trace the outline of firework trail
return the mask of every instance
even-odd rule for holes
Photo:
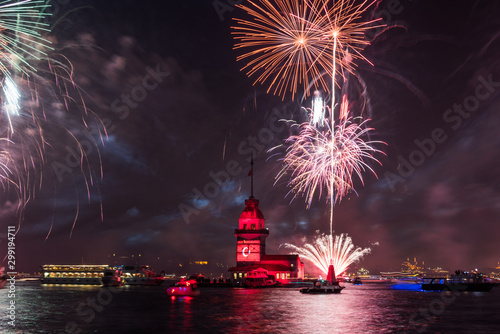
[[[310,121],[312,125],[317,126],[323,124],[324,120],[324,116],[325,104],[320,91],[316,90],[313,95],[312,105],[310,111]]]
[[[19,220],[21,223],[23,210],[41,188],[46,164],[54,159],[68,147],[75,147],[74,158],[84,179],[89,197],[90,188],[95,182],[96,176],[81,140],[96,146],[105,134],[105,129],[99,117],[87,107],[80,91],[73,79],[74,73],[72,65],[67,58],[54,52],[50,44],[42,35],[50,32],[46,24],[41,22],[46,15],[43,11],[47,8],[46,1],[27,0],[18,2],[12,1],[0,1],[0,70],[1,75],[0,108],[0,179],[7,199],[9,190],[13,189],[17,195]]]
[[[358,261],[364,256],[371,252],[371,248],[354,247],[351,237],[346,234],[342,234],[334,236],[331,234],[327,235],[323,234],[318,234],[311,244],[304,241],[304,245],[300,247],[295,245],[286,243],[284,246],[291,249],[300,255],[300,257],[309,261],[322,271],[326,276],[330,264],[333,264],[336,272],[339,275],[345,272],[351,263]]]
[[[312,0],[253,0],[249,0],[247,4],[237,5],[249,15],[251,19],[234,18],[237,24],[232,27],[235,41],[235,49],[251,50],[241,55],[236,60],[246,60],[247,64],[242,69],[250,76],[257,76],[255,83],[269,83],[268,91],[283,96],[288,92],[292,92],[292,100],[300,86],[306,87],[313,86],[333,93],[335,86],[335,74],[342,74],[344,70],[354,73],[354,59],[367,59],[359,52],[371,42],[365,39],[365,30],[381,27],[373,24],[378,20],[362,21],[363,14],[375,1],[365,1],[357,6],[353,0],[336,1]],[[322,77],[326,73],[332,76],[332,86]]]

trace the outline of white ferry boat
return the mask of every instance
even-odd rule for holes
[[[68,284],[91,285],[102,285],[101,280],[103,276],[104,270],[108,269],[109,265],[42,265],[42,275],[40,279],[41,284]]]

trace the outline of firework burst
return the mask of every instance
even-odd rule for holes
[[[327,72],[343,75],[344,70],[355,75],[355,64],[354,59],[363,60],[372,65],[367,58],[363,56],[361,52],[370,42],[365,36],[366,31],[384,26],[376,23],[380,19],[364,21],[363,16],[366,12],[368,8],[374,4],[377,0],[366,0],[359,4],[352,0],[342,0],[340,1],[334,1],[332,6],[327,5],[328,2],[320,1],[318,6],[311,6],[311,8],[318,12],[320,19],[315,24],[316,29],[322,32],[322,37],[318,41],[318,46],[330,51],[331,61],[327,62],[328,65]]]
[[[233,27],[233,34],[236,41],[235,49],[251,49],[237,58],[237,60],[246,60],[248,64],[241,69],[246,71],[248,76],[257,76],[255,83],[269,83],[268,92],[283,96],[288,92],[292,92],[292,100],[300,86],[307,87],[311,85],[329,91],[335,89],[322,77],[326,73],[332,75],[332,82],[335,82],[335,74],[342,74],[344,69],[350,72],[354,71],[354,59],[359,58],[365,59],[360,52],[370,42],[363,37],[366,30],[379,27],[372,24],[376,21],[361,21],[363,14],[375,1],[365,1],[357,6],[353,0],[335,1],[331,4],[322,0],[274,0],[248,1],[249,5],[237,5],[251,17],[251,20],[235,18],[237,25]]]
[[[20,117],[21,100],[22,96],[15,77],[17,73],[27,74],[35,69],[32,63],[28,61],[28,57],[40,59],[39,55],[45,56],[45,51],[50,49],[46,40],[42,38],[42,33],[48,31],[47,26],[39,22],[45,15],[42,10],[48,6],[42,1],[1,1],[0,6],[0,72],[2,76],[1,84],[2,90],[0,105],[3,119],[0,125],[0,156],[2,168],[0,170],[2,182],[4,188],[14,185],[21,198],[25,188],[25,179],[20,171],[24,168],[34,164],[23,158],[26,150],[25,139],[19,140],[13,138],[15,131],[15,123],[19,122],[15,118]]]
[[[277,181],[289,173],[289,186],[294,194],[294,199],[298,195],[303,195],[309,208],[316,192],[320,198],[325,188],[329,199],[335,202],[340,201],[349,191],[353,190],[353,176],[355,175],[363,182],[362,171],[369,170],[375,175],[374,171],[365,161],[370,160],[380,163],[372,154],[382,152],[371,145],[383,142],[373,141],[365,142],[362,137],[373,129],[365,127],[366,120],[359,124],[353,123],[351,118],[347,118],[336,126],[335,131],[332,132],[327,121],[323,129],[319,129],[308,121],[299,125],[299,134],[286,139],[289,144],[284,160],[284,165],[277,177]]]
[[[351,237],[346,234],[342,234],[334,236],[331,234],[327,235],[323,234],[319,234],[313,241],[312,243],[306,243],[305,240],[303,246],[298,246],[286,243],[284,246],[291,249],[295,252],[299,254],[300,257],[309,261],[322,271],[326,276],[330,264],[333,264],[337,275],[340,275],[346,271],[351,264],[359,260],[364,256],[371,252],[371,248],[354,247]]]

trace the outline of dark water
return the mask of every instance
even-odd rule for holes
[[[166,286],[152,287],[124,287],[112,292],[105,288],[90,286],[42,286],[37,282],[16,282],[16,327],[10,326],[6,317],[9,301],[7,289],[0,290],[0,328],[2,333],[213,333],[444,333],[500,333],[500,286],[489,292],[463,293],[450,293],[396,290],[384,283],[375,283],[356,286],[345,284],[347,288],[339,295],[302,295],[295,289],[278,288],[274,289],[202,288],[200,297],[169,298],[165,292]]]

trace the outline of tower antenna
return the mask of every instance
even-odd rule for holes
[[[254,180],[253,173],[253,167],[254,163],[253,158],[253,154],[252,152],[251,159],[251,168],[249,174],[251,177],[251,198],[253,198],[253,190],[254,186],[253,181]]]

